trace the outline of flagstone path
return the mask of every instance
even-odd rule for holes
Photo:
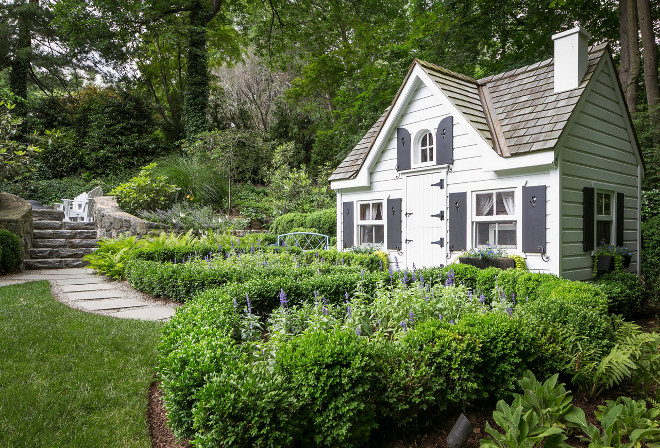
[[[55,298],[70,307],[84,311],[121,318],[156,321],[167,321],[173,314],[178,305],[170,301],[160,300],[134,290],[126,283],[110,280],[105,277],[95,275],[91,269],[79,268],[69,268],[67,269],[55,269],[27,271],[0,277],[0,286],[42,280],[48,280],[51,286],[51,290]]]

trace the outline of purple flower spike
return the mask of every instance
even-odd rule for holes
[[[356,329],[356,333],[358,337],[360,337],[362,333],[361,328],[359,327],[357,328]]]
[[[424,280],[421,269],[419,271],[419,282],[423,284],[424,282]]]
[[[512,309],[509,307],[508,306],[505,310],[509,316],[510,318],[512,315]]]
[[[403,327],[405,333],[406,331],[407,333],[407,324],[405,320],[401,322],[401,326]]]
[[[382,271],[383,267],[382,261],[379,261],[379,266]]]
[[[350,305],[347,305],[347,316],[350,318],[352,318],[352,313]]]
[[[399,266],[398,259],[395,255],[394,259],[395,257],[395,265],[397,270],[399,270]]]
[[[349,296],[348,292],[345,292],[345,299],[348,304],[349,301]]]
[[[236,299],[234,296],[233,301],[233,303],[236,310],[238,309],[238,304]]]
[[[454,325],[454,320],[451,320],[450,318],[449,323],[449,324]]]
[[[439,320],[442,321],[443,319],[443,317],[440,313],[439,315]]]
[[[364,281],[364,269],[362,269],[361,272],[361,280]]]
[[[473,294],[471,290],[468,290],[468,298],[471,300],[473,296]]]
[[[411,310],[409,313],[409,318],[411,325],[413,324],[414,316],[414,314]]]
[[[407,274],[408,272],[406,269],[404,272],[404,276],[402,280],[403,285],[405,286],[407,284],[408,280]]]
[[[249,296],[246,292],[246,298],[248,314],[252,315],[251,308],[251,303],[249,297]]]
[[[281,289],[279,294],[280,304],[282,308],[286,308],[286,307],[288,303],[287,297],[284,291]]]

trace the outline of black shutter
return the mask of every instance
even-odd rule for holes
[[[526,253],[544,253],[546,249],[546,185],[539,186],[522,187],[522,251]]]
[[[616,200],[616,246],[623,246],[624,234],[624,193],[617,193]]]
[[[397,165],[396,167],[397,171],[407,170],[411,168],[411,137],[409,132],[404,128],[397,128]]]
[[[436,131],[436,165],[452,164],[453,159],[453,116],[449,116],[441,120]]]
[[[402,231],[401,227],[402,221],[401,217],[402,203],[401,197],[396,199],[387,199],[386,218],[387,229],[386,248],[394,250],[401,251],[402,235]]]
[[[595,204],[594,200],[595,192],[594,188],[590,187],[584,187],[583,190],[583,251],[588,252],[594,249],[594,231],[595,209]]]
[[[351,200],[351,202],[343,202],[342,214],[343,230],[343,248],[349,248],[354,246],[354,204]]]
[[[449,193],[449,240],[448,244],[451,251],[467,250],[466,238],[467,215],[467,193],[464,192],[460,193]]]

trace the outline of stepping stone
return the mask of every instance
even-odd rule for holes
[[[72,300],[93,300],[113,298],[124,298],[124,293],[115,289],[110,290],[96,291],[73,292],[67,293],[68,298]]]
[[[76,285],[99,284],[113,284],[101,277],[91,276],[85,276],[78,278],[72,278],[68,277],[65,279],[60,279],[56,280],[58,284],[64,287],[66,285]]]
[[[152,307],[137,309],[123,310],[112,313],[111,316],[119,318],[135,319],[153,321],[159,321],[171,318],[175,312],[173,308],[167,307],[162,307]]]
[[[63,291],[67,293],[78,292],[95,291],[110,290],[115,289],[116,285],[106,282],[101,283],[75,284],[61,285]]]
[[[40,275],[49,275],[47,276],[56,275],[66,275],[68,279],[74,276],[94,275],[93,269],[75,268],[67,268],[65,269],[58,269],[49,271],[45,271]]]
[[[146,307],[148,303],[132,299],[103,299],[101,300],[85,300],[76,302],[75,305],[86,310],[91,311],[111,310],[125,308]]]

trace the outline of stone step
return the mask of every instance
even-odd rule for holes
[[[33,221],[62,221],[64,217],[64,211],[61,211],[49,209],[32,209],[33,217]]]
[[[95,250],[91,248],[40,248],[34,249],[30,249],[30,259],[48,259],[81,258]]]
[[[33,235],[33,241],[37,239],[96,239],[97,234],[96,230],[34,230]]]
[[[34,230],[59,230],[61,229],[66,230],[96,230],[95,222],[68,222],[58,221],[40,220],[38,221],[34,221]]]
[[[77,268],[83,267],[87,265],[87,262],[80,258],[65,258],[63,259],[42,259],[24,260],[25,268],[29,270],[48,269]]]
[[[33,239],[33,248],[96,248],[98,240],[94,239]]]

